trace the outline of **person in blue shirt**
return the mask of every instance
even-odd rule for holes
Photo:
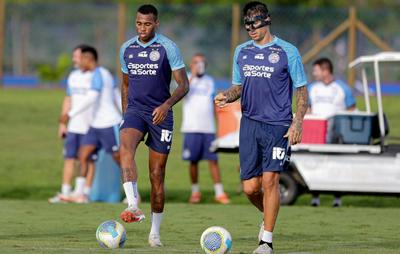
[[[215,96],[215,103],[221,107],[241,97],[242,113],[240,128],[239,153],[240,159],[240,172],[244,191],[253,205],[263,212],[263,221],[259,236],[259,245],[253,253],[258,254],[273,253],[272,236],[280,204],[279,179],[279,173],[287,167],[290,157],[290,145],[295,145],[301,141],[302,129],[302,122],[307,109],[307,82],[300,54],[295,46],[270,33],[271,18],[266,5],[260,2],[254,1],[246,4],[243,10],[244,21],[245,27],[251,40],[240,45],[236,48],[233,60],[233,84],[231,88]],[[293,88],[296,92],[297,112],[292,120],[292,98]]]
[[[120,59],[123,76],[122,89],[122,107],[124,115],[120,128],[121,145],[120,152],[123,185],[129,206],[121,213],[120,218],[127,223],[144,220],[144,214],[138,207],[137,170],[134,158],[138,146],[147,133],[146,144],[149,148],[149,166],[151,186],[151,219],[152,225],[148,240],[151,247],[162,247],[159,231],[164,209],[164,187],[165,169],[169,152],[171,147],[173,126],[173,117],[172,106],[182,99],[189,89],[189,82],[181,54],[176,44],[163,35],[156,33],[159,23],[157,9],[152,5],[143,5],[138,8],[136,19],[136,27],[137,35],[123,44],[120,51]],[[170,85],[172,75],[178,85],[174,92],[170,95]]]

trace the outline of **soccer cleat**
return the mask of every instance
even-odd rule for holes
[[[55,196],[48,199],[48,202],[52,204],[59,203],[67,203],[67,201],[65,201],[66,197],[66,196],[60,193],[57,193]]]
[[[162,247],[163,245],[160,240],[160,235],[152,234],[150,234],[149,237],[148,241],[151,248],[152,247]]]
[[[201,199],[201,193],[199,192],[192,192],[191,196],[189,200],[189,203],[194,204],[200,203]]]
[[[145,215],[143,213],[139,208],[129,207],[125,209],[120,215],[121,220],[122,220],[127,223],[138,222],[140,222],[144,220],[145,219]]]
[[[261,225],[260,223],[260,228],[258,236],[258,241],[260,242],[262,239],[264,231],[264,221],[262,221]]]
[[[266,243],[259,245],[253,252],[253,254],[273,254],[273,249],[270,247],[269,247],[267,243]]]
[[[225,193],[224,193],[220,195],[215,197],[215,201],[221,204],[229,204],[230,202],[230,200],[227,194]]]

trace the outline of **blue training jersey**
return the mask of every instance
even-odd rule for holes
[[[253,40],[247,42],[240,45],[236,48],[233,60],[233,72],[232,83],[235,85],[242,85],[242,94],[241,99],[243,115],[251,119],[275,125],[287,125],[291,123],[292,119],[292,99],[293,87],[297,88],[306,85],[307,81],[302,62],[301,57],[296,47],[289,43],[276,37],[271,42],[261,46],[256,44]]]
[[[145,44],[139,41],[138,35],[123,44],[120,50],[120,55],[121,69],[123,73],[128,74],[129,78],[128,101],[128,110],[132,109],[144,111],[152,111],[166,101],[170,96],[170,86],[172,71],[180,69],[185,67],[180,51],[174,42],[162,35],[156,34],[152,40]]]

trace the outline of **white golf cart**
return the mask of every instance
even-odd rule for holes
[[[375,55],[359,57],[349,64],[349,68],[361,68],[366,112],[340,114],[329,121],[330,142],[322,144],[299,144],[292,147],[292,154],[289,169],[281,174],[280,184],[281,188],[281,204],[293,204],[299,195],[304,192],[337,193],[400,195],[400,145],[387,145],[386,136],[388,132],[388,124],[383,110],[379,66],[379,62],[400,62],[400,52],[384,52]],[[371,112],[371,105],[366,70],[367,64],[373,64],[375,80],[378,113]],[[215,140],[214,147],[217,151],[237,151],[239,141],[237,133]],[[340,121],[335,120],[337,117]],[[336,131],[335,135],[331,134]]]

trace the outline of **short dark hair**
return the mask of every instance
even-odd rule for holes
[[[255,12],[265,16],[269,15],[269,12],[266,4],[263,3],[258,1],[251,1],[246,4],[243,9],[243,16],[248,16]]]
[[[73,51],[78,50],[78,49],[81,50],[83,49],[81,48],[88,47],[90,46],[86,44],[79,44],[73,48]]]
[[[146,5],[142,5],[138,8],[137,12],[145,15],[152,14],[154,15],[156,21],[158,18],[158,12],[157,8],[153,5],[149,4],[144,4]]]
[[[313,66],[317,65],[321,67],[323,69],[327,69],[332,75],[333,73],[333,65],[330,59],[329,59],[325,57],[324,58],[320,58],[313,62]]]
[[[98,55],[97,51],[94,47],[90,46],[84,46],[86,47],[82,47],[81,49],[82,55],[83,53],[87,53],[91,55],[92,55],[92,56],[97,63],[98,59]]]

